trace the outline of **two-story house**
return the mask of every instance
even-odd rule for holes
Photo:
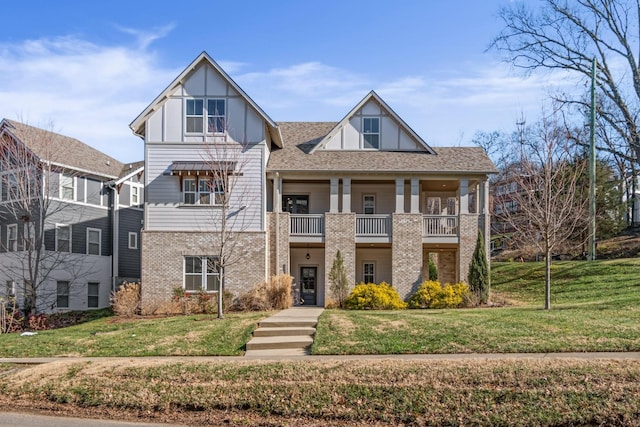
[[[374,92],[370,92],[338,122],[277,123],[268,116],[207,53],[201,53],[131,124],[132,131],[145,140],[145,224],[142,236],[142,310],[151,311],[172,295],[173,288],[214,291],[219,288],[217,261],[221,243],[229,245],[240,255],[224,269],[225,289],[238,295],[273,274],[282,272],[292,274],[305,305],[325,305],[330,297],[328,275],[338,250],[343,254],[350,283],[387,281],[395,286],[403,297],[410,296],[428,273],[429,254],[436,253],[440,281],[453,282],[466,279],[479,229],[488,241],[489,227],[488,175],[497,171],[482,149],[473,147],[431,147]]]
[[[110,292],[122,281],[137,281],[140,277],[140,234],[143,216],[143,163],[124,164],[76,139],[4,118],[0,123],[0,195],[0,297],[14,296],[20,308],[32,308],[39,312],[78,310],[108,307],[110,303]]]

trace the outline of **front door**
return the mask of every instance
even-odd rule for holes
[[[302,298],[304,302],[304,305],[316,305],[317,285],[317,267],[301,267],[301,271],[300,275],[301,279],[301,288]]]

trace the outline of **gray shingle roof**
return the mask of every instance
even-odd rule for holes
[[[436,151],[436,155],[423,152],[365,151],[338,151],[318,150],[309,155],[310,150],[330,131],[336,126],[336,122],[280,122],[279,125],[283,138],[285,148],[272,151],[267,167],[268,171],[295,171],[300,172],[309,171],[392,172],[454,174],[468,173],[477,174],[496,173],[497,169],[481,147],[431,147]]]
[[[119,176],[124,166],[121,162],[76,139],[8,119],[3,120],[10,125],[8,130],[42,160],[94,173],[102,176],[114,178]]]

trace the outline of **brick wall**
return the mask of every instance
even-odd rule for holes
[[[423,252],[422,243],[422,214],[393,213],[392,216],[392,230],[393,234],[392,253],[392,283],[403,299],[415,292],[422,281]]]
[[[269,261],[268,271],[270,275],[278,274],[283,272],[289,274],[289,253],[290,213],[286,212],[277,213],[273,212],[267,212],[268,225],[268,235]],[[280,230],[276,238],[276,221]],[[276,247],[279,250],[278,257],[276,257]],[[277,262],[276,258],[280,260]]]
[[[457,282],[457,276],[458,272],[456,260],[456,251],[444,251],[438,253],[437,263],[438,275],[438,281],[443,285],[448,283],[452,284]]]
[[[193,232],[169,232],[143,231],[141,236],[142,250],[141,301],[143,313],[150,313],[158,306],[167,302],[171,297],[174,288],[183,286],[184,263],[184,256],[195,255],[214,255],[216,242],[213,233]],[[237,295],[241,291],[248,290],[265,279],[266,265],[266,234],[262,232],[247,233],[237,233],[236,245],[233,254],[243,254],[242,259],[227,267],[226,276],[226,289]]]
[[[479,218],[479,215],[475,214],[460,214],[460,242],[458,254],[458,266],[457,281],[467,281],[469,268],[475,248],[477,238]]]
[[[325,255],[324,259],[325,265],[325,290],[324,301],[326,302],[332,299],[330,288],[329,276],[337,251],[340,250],[343,258],[348,280],[350,286],[354,286],[355,279],[356,253],[355,237],[356,221],[356,215],[353,213],[325,213]]]

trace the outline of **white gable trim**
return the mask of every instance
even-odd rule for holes
[[[371,100],[375,100],[385,112],[397,122],[402,130],[406,132],[421,146],[430,154],[437,154],[399,115],[397,115],[376,92],[372,90],[317,144],[310,152],[310,154],[320,149],[324,149],[330,140],[340,132],[356,114],[361,109]]]
[[[144,128],[146,120],[150,114],[159,109],[160,107],[169,97],[175,90],[178,85],[182,83],[186,76],[203,62],[213,67],[256,112],[266,123],[268,129],[273,141],[277,146],[282,147],[282,138],[278,126],[237,84],[204,50],[192,63],[188,66],[166,87],[164,91],[153,100],[146,109],[131,122],[129,126],[136,135],[144,138]]]

